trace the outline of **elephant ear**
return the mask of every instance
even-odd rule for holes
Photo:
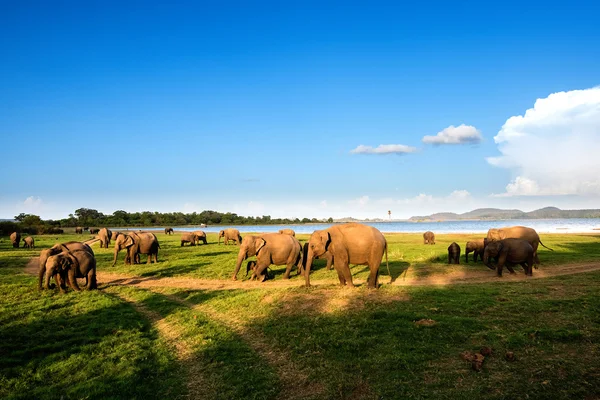
[[[319,236],[320,240],[323,245],[325,249],[325,251],[328,251],[329,247],[329,246],[331,243],[331,236],[329,232],[327,231],[321,231],[320,233],[319,231]]]
[[[71,266],[75,267],[75,269],[79,270],[79,263],[76,257],[71,253],[69,253],[63,258],[66,260],[68,260],[69,264],[68,262],[67,268]]]
[[[127,235],[124,241],[124,247],[129,247],[133,245],[134,243],[133,238],[131,236]]]
[[[266,241],[262,238],[256,238],[254,243],[255,245],[255,255],[258,255],[259,251],[266,245]]]

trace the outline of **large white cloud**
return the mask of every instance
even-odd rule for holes
[[[527,110],[524,115],[514,116],[508,119],[494,139],[502,156],[488,158],[487,161],[494,166],[511,169],[516,177],[506,187],[506,192],[500,196],[571,195],[600,195],[600,87],[589,89],[555,93],[545,98],[537,100],[532,108]]]
[[[374,148],[370,146],[360,145],[354,149],[349,152],[352,154],[402,154],[413,153],[417,151],[415,147],[399,144],[390,144],[386,145],[379,145],[378,147]]]
[[[439,132],[434,136],[427,135],[422,138],[422,141],[427,144],[441,145],[446,144],[474,144],[482,141],[482,136],[479,130],[473,126],[461,124],[460,126],[456,127],[452,125]]]

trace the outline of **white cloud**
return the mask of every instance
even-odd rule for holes
[[[434,136],[425,135],[422,139],[423,143],[436,145],[451,144],[475,144],[482,141],[482,136],[479,130],[472,126],[461,124],[460,126],[456,127],[452,125],[439,132]]]
[[[21,204],[19,204],[20,208],[24,209],[26,213],[32,213],[41,211],[44,205],[43,201],[40,197],[32,196],[28,196]]]
[[[360,145],[354,149],[349,152],[352,154],[396,154],[400,155],[404,154],[413,153],[417,151],[415,147],[399,144],[390,144],[386,145],[379,145],[378,147],[374,148],[370,146]]]
[[[524,115],[514,116],[507,120],[500,131],[494,138],[501,155],[496,157],[490,157],[486,160],[492,165],[513,170],[515,179],[506,186],[506,192],[497,196],[581,195],[600,195],[600,156],[600,87],[589,89],[555,93],[545,98],[537,100],[532,108],[527,110]]]

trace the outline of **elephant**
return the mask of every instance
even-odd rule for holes
[[[82,234],[83,232],[83,227],[76,227],[75,229],[75,233],[78,234]]]
[[[519,264],[524,268],[526,276],[532,276],[532,269],[534,261],[534,253],[533,246],[527,240],[512,238],[508,238],[500,240],[492,241],[485,248],[483,261],[490,269],[494,269],[490,262],[490,257],[498,257],[496,268],[497,276],[502,276],[502,269],[505,264],[510,272],[514,274],[513,265]]]
[[[315,256],[316,259],[326,259],[327,261],[326,268],[327,270],[331,270],[333,265],[333,255],[329,252],[328,251],[326,252],[320,256]],[[303,270],[305,269],[305,265],[308,258],[308,250],[309,246],[308,242],[303,245]]]
[[[152,255],[154,258],[154,262],[158,263],[158,250],[160,247],[159,243],[155,235],[149,232],[130,232],[127,234],[119,234],[115,241],[114,256],[112,267],[116,264],[117,256],[120,250],[125,249],[128,251],[125,260],[126,264],[139,262],[139,254],[147,254],[148,258],[147,263],[151,263]]]
[[[485,244],[485,239],[476,239],[478,240],[469,241],[466,243],[465,254],[466,263],[468,263],[468,257],[469,253],[473,252],[474,253],[473,258],[474,258],[474,262],[477,262],[477,258],[483,259],[483,255]]]
[[[302,262],[302,247],[299,241],[294,237],[277,233],[268,233],[259,235],[248,235],[244,237],[240,247],[232,280],[237,280],[237,275],[243,261],[250,257],[257,256],[256,267],[253,276],[256,276],[260,281],[264,281],[265,277],[262,272],[272,264],[277,265],[286,265],[285,279],[289,279],[292,267],[296,265],[300,273]]]
[[[195,233],[191,232],[184,232],[186,233],[182,233],[181,240],[181,246],[184,246],[184,243],[190,243],[191,246],[196,246],[197,241],[199,241],[198,237]]]
[[[49,249],[45,249],[40,252],[39,260],[38,281],[38,288],[42,290],[42,283],[46,269],[46,263],[49,257],[64,252],[85,251],[93,254],[91,247],[87,244],[75,241],[56,244]],[[94,280],[93,284],[88,278],[86,284],[89,288],[90,285],[96,287],[95,278],[95,272],[94,275]],[[64,283],[59,282],[59,278],[57,275],[57,283],[60,287],[64,287]]]
[[[537,252],[538,246],[539,244],[551,251],[554,251],[542,243],[537,232],[532,228],[521,226],[511,226],[513,227],[508,227],[496,229],[493,228],[488,230],[487,239],[491,241],[494,240],[501,240],[510,238],[523,239],[529,242],[534,250],[534,264],[540,264]]]
[[[25,238],[23,238],[23,248],[28,248],[30,249],[35,248],[35,242],[33,237],[29,236]]]
[[[197,240],[198,244],[201,240],[204,243],[202,244],[207,244],[207,240],[206,233],[203,231],[200,230],[192,232],[193,233],[197,236]]]
[[[169,235],[170,234],[174,234],[173,228],[169,227],[166,227],[164,230],[165,234]]]
[[[108,249],[112,236],[112,231],[107,228],[101,228],[98,233],[98,237],[100,240],[100,247]]]
[[[60,276],[61,279],[56,279],[57,285],[62,293],[66,292],[64,283],[66,280],[74,291],[81,291],[77,282],[77,278],[86,278],[88,290],[97,289],[96,272],[96,261],[93,252],[81,249],[79,250],[66,250],[48,257],[45,264],[45,270],[46,276],[44,288],[48,289],[50,280],[53,275]]]
[[[296,237],[295,236],[295,231],[293,229],[285,228],[287,229],[282,229],[278,231],[280,234],[284,234],[292,236]]]
[[[389,270],[387,241],[381,232],[373,227],[357,223],[346,223],[333,226],[324,230],[317,230],[310,236],[306,262],[305,279],[305,286],[310,287],[310,270],[315,257],[319,257],[329,252],[333,258],[333,264],[338,274],[339,281],[342,286],[346,285],[354,287],[349,264],[368,265],[370,270],[368,281],[368,288],[378,288],[378,282],[379,268],[385,253],[388,272],[391,276]]]
[[[434,245],[435,243],[435,236],[433,232],[429,231],[428,231],[423,234],[424,244],[429,244]]]
[[[122,232],[112,231],[111,230],[111,234],[110,239],[113,241],[115,241],[117,238],[121,233]]]
[[[12,245],[13,248],[19,248],[19,246],[21,239],[21,234],[18,232],[13,232],[12,234],[11,232],[10,238]]]
[[[98,228],[90,228],[89,231],[90,234],[95,234],[99,233],[100,229]]]
[[[253,273],[250,280],[253,280],[258,279],[258,275],[256,274],[257,270],[257,262],[252,260],[253,261],[248,261],[246,269],[246,277],[251,269]],[[268,266],[265,270],[265,274],[263,280],[263,282],[267,280],[271,280],[274,279],[274,275]]]
[[[220,246],[220,241],[223,236],[224,240],[224,245],[228,245],[229,240],[235,241],[234,242],[238,245],[240,245],[242,241],[242,238],[238,230],[234,228],[229,228],[222,230],[219,232],[218,239],[218,243]]]
[[[459,264],[460,262],[460,254],[461,250],[459,245],[455,242],[453,242],[448,248],[448,264]]]

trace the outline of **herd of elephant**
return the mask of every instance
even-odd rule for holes
[[[485,238],[466,242],[465,260],[468,264],[468,253],[473,253],[474,262],[477,262],[478,255],[488,268],[497,271],[498,276],[502,276],[502,271],[505,265],[510,273],[514,273],[513,266],[522,265],[526,275],[531,276],[533,267],[540,263],[537,252],[539,245],[553,251],[542,243],[537,232],[532,228],[520,226],[513,226],[499,229],[493,228],[489,230]],[[461,249],[457,243],[453,241],[448,248],[448,264],[459,264]],[[423,234],[424,244],[435,244],[435,236],[433,232],[428,231]],[[492,259],[496,262],[495,266],[491,263]]]
[[[17,232],[13,232],[10,236],[10,240],[13,248],[19,248],[19,245],[21,241],[21,234]],[[35,248],[35,241],[33,237],[29,236],[22,238],[23,244],[23,248],[31,248],[29,249]]]
[[[236,280],[242,263],[250,257],[256,257],[256,261],[247,261],[246,276],[252,270],[251,280],[265,281],[270,277],[268,267],[272,265],[286,266],[284,278],[289,279],[292,269],[296,268],[298,273],[304,275],[305,285],[310,287],[310,270],[315,259],[327,259],[327,270],[334,268],[342,286],[354,286],[350,265],[367,265],[370,271],[367,283],[369,288],[377,288],[380,265],[385,254],[387,268],[390,275],[387,242],[383,234],[377,228],[357,223],[335,224],[327,229],[314,231],[307,242],[302,246],[292,229],[283,229],[278,232],[242,236],[236,228],[222,229],[217,236],[224,239],[224,244],[228,245],[230,241],[240,246],[232,278]],[[517,226],[508,228],[490,229],[486,238],[467,242],[465,256],[467,263],[469,253],[474,253],[474,261],[481,257],[485,265],[494,270],[501,276],[504,265],[512,274],[514,265],[522,265],[527,275],[531,275],[534,264],[540,264],[537,255],[538,244],[545,247],[535,229]],[[45,278],[44,288],[50,288],[50,277],[55,277],[56,284],[63,293],[68,283],[76,292],[80,290],[76,278],[86,278],[86,288],[96,289],[96,262],[93,251],[88,244],[79,242],[68,242],[43,250],[40,255],[38,286],[41,290]],[[147,263],[158,262],[159,243],[155,234],[148,232],[113,232],[105,227],[98,231],[97,238],[102,248],[108,248],[111,241],[115,241],[113,267],[116,263],[118,252],[126,249],[125,264],[139,263],[141,254],[149,256]],[[184,232],[181,237],[181,247],[186,243],[194,246],[200,242],[207,243],[204,231]],[[448,248],[448,264],[458,264],[461,250],[459,245],[454,242]],[[423,236],[425,244],[435,244],[435,235],[428,231]],[[166,228],[164,234],[171,234],[172,229]],[[495,266],[490,263],[493,258],[496,262]]]

